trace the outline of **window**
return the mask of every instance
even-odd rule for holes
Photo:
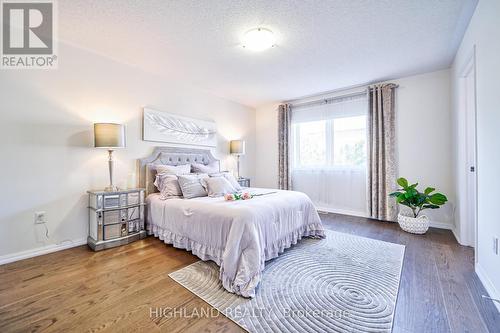
[[[293,121],[292,130],[292,136],[293,168],[331,168],[335,167],[352,168],[364,168],[366,164],[367,152],[366,138],[366,104],[358,101],[354,103],[350,101],[349,112],[340,112],[338,106],[328,109],[334,111],[330,113],[324,110],[320,113],[313,109],[309,110],[298,110],[292,117],[292,121],[296,117],[297,121]],[[335,115],[335,109],[339,112]]]
[[[338,118],[333,121],[333,166],[353,166],[360,167],[366,165],[366,116],[356,116],[352,117]]]
[[[327,165],[326,142],[326,121],[314,121],[312,122],[307,122],[295,125],[296,139],[296,144],[298,153],[297,166],[304,167],[311,167]]]
[[[357,95],[346,96],[325,102],[316,102],[292,106],[290,147],[291,155],[291,179],[293,190],[300,191],[307,194],[318,208],[323,210],[365,216],[367,209],[366,193],[367,127],[367,116],[368,104],[365,92]]]

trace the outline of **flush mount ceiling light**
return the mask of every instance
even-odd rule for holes
[[[264,28],[256,28],[248,31],[244,34],[243,39],[242,46],[247,49],[253,51],[258,52],[275,46],[275,37],[272,31],[268,29]]]

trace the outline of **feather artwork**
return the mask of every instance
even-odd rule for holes
[[[161,141],[182,143],[191,144],[209,145],[210,147],[216,140],[216,132],[214,123],[178,116],[171,114],[144,109],[144,120],[145,140],[148,140],[147,135],[149,131],[153,128],[162,136],[162,140],[148,138],[154,141]]]

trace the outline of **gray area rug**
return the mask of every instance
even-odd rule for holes
[[[304,239],[277,258],[266,263],[266,268],[254,299],[248,299],[226,292],[219,281],[219,267],[212,262],[200,261],[168,275],[173,279],[198,296],[249,332],[391,332],[404,254],[404,246],[400,245],[331,231],[327,231],[326,239]]]

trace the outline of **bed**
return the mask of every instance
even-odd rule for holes
[[[255,195],[251,200],[225,201],[223,197],[214,198],[206,197],[187,199],[180,198],[161,200],[154,185],[154,166],[159,164],[176,165],[190,163],[198,163],[209,164],[217,161],[209,150],[163,147],[157,147],[150,157],[140,160],[140,185],[146,188],[147,198],[147,212],[146,217],[148,233],[175,247],[190,251],[202,260],[213,260],[220,268],[220,280],[227,291],[247,297],[254,297],[266,261],[274,258],[304,237],[325,237],[324,230],[317,212],[308,196],[300,192],[255,188],[244,189]]]

